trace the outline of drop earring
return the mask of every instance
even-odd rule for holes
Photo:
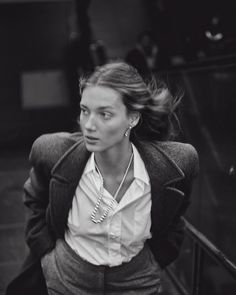
[[[132,128],[131,124],[128,129],[126,131],[124,135],[127,137],[129,133],[129,132]]]

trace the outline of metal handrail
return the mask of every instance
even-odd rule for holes
[[[182,218],[184,221],[186,226],[185,229],[187,235],[194,243],[192,274],[191,291],[191,295],[197,295],[201,294],[201,287],[204,262],[205,253],[212,258],[213,258],[216,263],[230,274],[236,280],[236,266],[233,262],[229,260],[225,254],[221,251],[207,238],[191,224],[184,218]],[[172,282],[176,289],[180,294],[185,295],[189,294],[186,288],[179,280],[172,270],[167,268],[166,273],[169,278]]]
[[[226,270],[236,279],[236,266],[233,262],[229,260],[225,254],[220,250],[208,239],[199,231],[191,224],[185,219],[184,219],[186,226],[186,231],[187,235],[191,238],[210,256],[220,265]]]

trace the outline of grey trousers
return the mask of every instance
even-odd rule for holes
[[[140,253],[129,262],[125,263],[120,266],[111,267],[105,266],[97,266],[89,263],[76,254],[64,240],[58,240],[55,249],[49,253],[45,255],[41,261],[42,267],[48,290],[49,295],[54,295],[58,294],[65,295],[87,295],[94,294],[99,295],[103,294],[112,295],[119,295],[123,294],[128,295],[134,294],[141,295],[145,295],[158,294],[161,286],[161,270],[147,245],[146,244]]]

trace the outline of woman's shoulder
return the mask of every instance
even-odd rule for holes
[[[158,142],[157,145],[161,147],[161,148],[174,155],[178,154],[190,156],[192,155],[192,156],[196,157],[198,154],[195,147],[189,143],[186,143],[174,141],[165,141],[161,142]]]
[[[81,140],[82,136],[79,132],[75,133],[63,132],[60,132],[56,133],[44,134],[37,138],[33,143],[30,154],[30,162],[34,165],[40,162],[41,163],[47,163],[51,166],[55,164],[64,153],[73,145],[80,140]]]
[[[199,168],[199,160],[198,153],[195,147],[189,143],[185,143],[173,141],[167,141],[165,142],[158,142],[157,145],[163,152],[183,170],[185,174],[190,175],[197,175]]]
[[[38,137],[33,143],[33,145],[38,145],[40,146],[41,144],[54,145],[59,143],[72,144],[79,140],[81,137],[82,139],[82,134],[79,132],[74,133],[64,132],[58,132],[56,133],[52,133],[44,134]]]

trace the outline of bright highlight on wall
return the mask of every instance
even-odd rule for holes
[[[66,80],[66,76],[62,70],[54,70],[50,71],[41,71],[27,72],[23,72],[21,76],[21,87],[22,109],[33,109],[58,107],[62,107],[69,106],[69,95],[68,88]]]

